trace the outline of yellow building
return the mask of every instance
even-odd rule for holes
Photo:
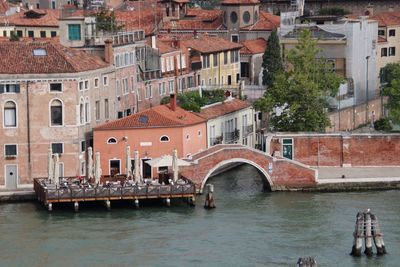
[[[197,83],[203,86],[235,86],[239,84],[240,72],[240,53],[239,51],[242,45],[237,43],[231,42],[219,37],[204,35],[202,36],[195,36],[193,39],[181,41],[181,45],[187,49],[189,58],[189,62],[192,70],[197,71],[198,75],[197,79]]]
[[[3,25],[0,29],[0,36],[6,37],[10,37],[12,31],[20,37],[43,38],[49,38],[59,36],[59,24],[58,20],[60,15],[60,11],[51,9],[33,9],[25,12],[18,12],[10,16],[4,17]]]
[[[378,29],[377,62],[377,70],[379,71],[389,63],[400,63],[400,12],[386,12],[378,15],[372,16],[372,18],[378,21]]]

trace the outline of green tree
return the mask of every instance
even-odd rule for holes
[[[16,32],[12,31],[11,32],[9,40],[12,41],[19,41],[19,36],[16,34],[14,33]]]
[[[382,70],[381,73],[381,81],[387,84],[383,88],[383,95],[387,96],[388,100],[386,106],[389,112],[389,119],[394,123],[400,123],[400,64],[398,63],[387,64]]]
[[[281,53],[281,49],[278,35],[275,29],[271,34],[268,39],[267,46],[263,56],[263,60],[262,64],[263,70],[262,82],[264,86],[271,87],[275,77],[278,73],[283,71],[283,67]]]
[[[214,103],[223,101],[225,99],[224,90],[220,89],[209,91],[203,91],[201,97],[198,91],[192,91],[177,95],[177,105],[186,110],[196,112],[200,112],[202,106],[208,105]],[[161,99],[160,104],[166,104],[170,102],[170,97],[168,96]]]
[[[318,57],[320,51],[317,47],[317,40],[313,39],[309,30],[302,30],[299,35],[298,42],[295,48],[288,52],[287,60],[290,66],[287,71],[279,73],[275,78],[272,86],[266,90],[264,97],[255,102],[256,109],[269,113],[269,122],[271,130],[278,131],[290,131],[294,132],[303,131],[324,131],[326,127],[331,124],[325,110],[329,106],[327,100],[329,96],[335,96],[343,79],[332,71],[332,66],[323,58]]]
[[[105,9],[101,9],[96,15],[96,26],[97,30],[100,30],[108,32],[115,32],[121,30],[123,27],[123,25],[118,25],[115,15],[114,11],[110,12]]]

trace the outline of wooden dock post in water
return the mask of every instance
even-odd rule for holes
[[[363,240],[365,240],[365,248],[364,252],[368,257],[373,255],[372,243],[372,239],[373,239],[377,250],[377,254],[380,255],[386,254],[386,250],[384,244],[382,234],[376,216],[370,212],[370,209],[365,210],[367,211],[357,213],[354,235],[354,238],[352,250],[350,254],[357,257],[361,256],[361,252]]]
[[[211,184],[207,184],[207,193],[204,206],[205,209],[214,209],[215,207],[213,196],[214,186]]]
[[[317,263],[315,259],[311,257],[307,257],[303,258],[299,258],[297,262],[297,267],[317,267]]]

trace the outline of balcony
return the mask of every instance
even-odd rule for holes
[[[225,132],[224,143],[229,144],[236,142],[239,138],[240,134],[240,130],[238,129],[236,129],[232,132]]]
[[[242,127],[242,132],[244,137],[248,136],[248,135],[253,133],[253,125],[247,125]]]

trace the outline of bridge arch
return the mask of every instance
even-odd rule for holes
[[[268,174],[264,168],[263,168],[258,164],[253,161],[247,159],[241,158],[232,158],[230,159],[224,160],[218,163],[212,168],[208,171],[201,183],[200,193],[202,193],[205,186],[208,180],[215,171],[224,166],[228,164],[235,163],[245,163],[250,165],[254,167],[262,174],[263,180],[264,182],[268,183],[270,188],[272,188],[274,184],[273,183],[271,178]]]

